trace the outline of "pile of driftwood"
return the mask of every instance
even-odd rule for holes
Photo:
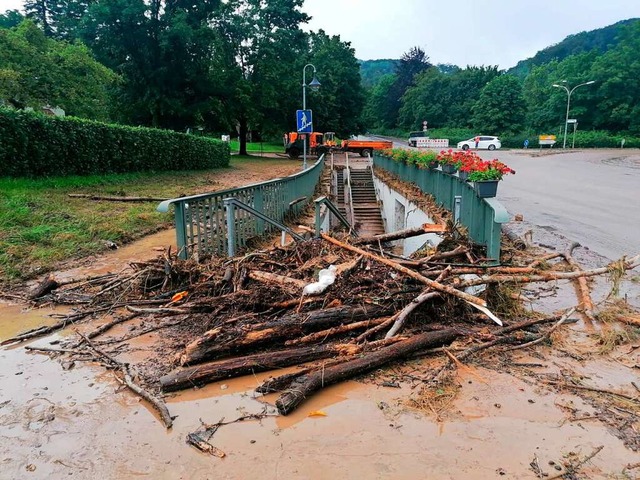
[[[585,277],[622,273],[640,264],[640,255],[594,270],[582,270],[570,255],[575,245],[566,252],[533,257],[514,251],[509,265],[487,266],[470,245],[446,238],[435,251],[427,252],[420,258],[402,258],[386,247],[389,235],[366,239],[337,238],[323,233],[322,238],[283,247],[275,247],[231,259],[214,258],[200,263],[179,260],[168,252],[152,261],[134,264],[125,272],[63,282],[48,277],[32,296],[47,301],[74,305],[74,312],[60,316],[59,321],[1,342],[6,345],[45,335],[74,324],[79,337],[61,345],[27,348],[67,355],[82,360],[96,360],[117,371],[124,384],[155,405],[168,428],[172,421],[160,394],[254,373],[299,365],[295,372],[272,377],[256,390],[261,393],[282,392],[275,403],[279,413],[286,416],[317,390],[408,357],[434,351],[448,359],[449,364],[431,375],[434,381],[442,379],[448,368],[485,349],[501,345],[522,348],[545,341],[553,330],[570,321],[574,308],[555,317],[518,318],[510,295],[500,291],[506,285],[563,280],[576,280],[580,293],[577,309],[589,317],[596,315]],[[147,360],[134,365],[121,359],[137,338],[152,332],[160,332],[158,343]],[[303,294],[304,287],[317,280],[318,272],[332,265],[336,280],[321,293]],[[394,234],[399,238],[439,229],[427,224],[421,228]],[[86,320],[109,313],[109,320],[95,329]],[[109,336],[115,325],[132,325],[125,335]],[[451,352],[446,347],[463,336],[467,347]],[[544,323],[554,324],[544,332],[530,327]]]

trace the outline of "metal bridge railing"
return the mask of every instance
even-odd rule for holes
[[[167,200],[159,204],[157,211],[167,212],[172,204],[175,210],[176,239],[180,258],[186,259],[194,255],[213,254],[223,255],[227,252],[245,248],[249,240],[263,235],[275,229],[273,225],[243,209],[238,208],[234,209],[234,224],[232,228],[235,240],[231,249],[229,244],[228,223],[224,202],[225,198],[234,198],[253,209],[278,222],[282,222],[286,216],[299,214],[311,200],[321,176],[324,165],[324,154],[314,165],[307,169],[291,176],[243,187],[204,194]]]
[[[501,234],[501,224],[509,221],[509,216],[505,208],[494,198],[479,198],[471,185],[455,176],[443,173],[440,169],[428,170],[394,161],[390,158],[374,154],[373,164],[396,175],[402,180],[411,183],[415,183],[424,192],[433,196],[438,204],[454,213],[454,219],[467,228],[470,239],[476,243],[487,246],[487,257],[495,263],[499,262],[500,256]]]

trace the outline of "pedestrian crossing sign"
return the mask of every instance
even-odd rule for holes
[[[297,133],[310,133],[313,131],[312,118],[312,110],[297,110],[296,114],[297,120]]]

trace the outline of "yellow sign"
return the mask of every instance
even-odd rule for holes
[[[540,135],[539,138],[540,141],[546,140],[550,140],[555,141],[556,139],[556,135]]]

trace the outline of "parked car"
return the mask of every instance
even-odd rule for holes
[[[501,148],[501,142],[498,137],[490,136],[479,136],[478,149],[482,149],[495,150]],[[475,149],[476,147],[476,136],[467,140],[458,143],[457,148],[462,150]]]
[[[410,132],[409,138],[407,142],[408,146],[415,147],[416,147],[417,142],[416,138],[421,138],[428,137],[428,133],[424,131],[413,131],[415,132]]]

